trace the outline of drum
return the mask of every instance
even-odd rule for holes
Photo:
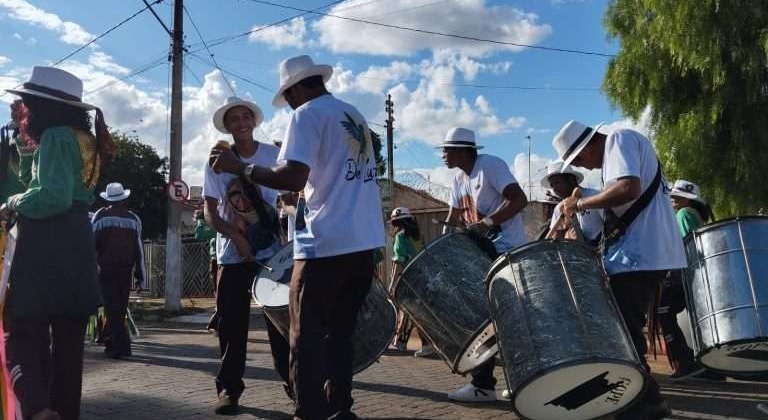
[[[700,363],[709,368],[726,373],[768,373],[768,217],[750,216],[726,220],[698,228],[686,238],[685,245],[689,268],[685,271],[684,287],[693,335],[694,351]]]
[[[352,338],[353,344],[353,373],[359,373],[376,361],[392,342],[396,328],[396,315],[394,306],[388,299],[387,292],[377,279],[373,279],[370,291],[367,296],[362,308],[358,314],[355,330]],[[293,265],[293,244],[290,243],[283,248],[265,264],[272,269],[262,268],[257,275],[252,287],[252,294],[254,299],[263,309],[266,316],[273,322],[280,334],[289,340],[289,331],[290,321],[288,308],[289,296],[289,286]]]
[[[612,295],[598,255],[592,248],[578,241],[564,240],[533,241],[498,258],[489,271],[487,278],[491,317],[495,323],[500,354],[504,363],[506,379],[511,391],[514,411],[523,419],[542,420],[587,420],[609,415],[624,409],[639,397],[644,387],[646,375]]]
[[[427,337],[437,351],[455,373],[466,373],[493,357],[498,351],[495,340],[495,332],[490,321],[483,277],[492,260],[464,233],[452,233],[440,237],[430,243],[408,263],[395,283],[393,296],[398,307],[404,311]]]

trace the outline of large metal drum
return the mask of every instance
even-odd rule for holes
[[[491,315],[496,327],[498,343],[512,397],[513,408],[521,418],[536,420],[589,420],[616,413],[629,405],[641,395],[645,382],[645,373],[612,295],[598,256],[594,250],[581,242],[566,240],[536,241],[515,249],[497,259],[489,271],[487,279]]]
[[[439,237],[430,243],[406,266],[396,282],[394,289],[394,301],[407,314],[426,336],[454,372],[467,373],[493,357],[498,351],[495,340],[495,333],[490,319],[483,281],[486,271],[491,263],[490,259],[465,233],[453,233]]]
[[[693,334],[694,350],[700,363],[709,368],[728,373],[768,373],[768,217],[750,216],[726,220],[699,228],[686,238],[685,244],[689,268],[685,272],[684,285]]]
[[[396,315],[394,305],[390,302],[386,291],[377,279],[372,279],[371,288],[358,315],[354,333],[352,337],[353,347],[353,373],[359,373],[376,361],[392,342],[396,329]],[[293,246],[290,242],[276,254],[266,265],[272,269],[260,269],[252,286],[252,294],[255,301],[263,307],[264,312],[274,324],[282,336],[289,340],[290,319],[288,307],[289,297],[289,287],[293,265]]]

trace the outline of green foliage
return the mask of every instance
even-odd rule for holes
[[[380,135],[374,131],[369,129],[374,149],[374,153],[376,161],[377,173],[380,177],[384,175],[386,171],[386,161],[382,154],[383,143]]]
[[[761,0],[613,0],[606,13],[605,23],[610,37],[620,41],[620,53],[610,62],[603,86],[612,103],[635,120],[648,108],[655,144],[668,179],[684,178],[701,185],[704,197],[709,200],[719,218],[741,214],[755,214],[760,207],[768,207],[768,183],[763,179],[768,155],[768,2]]]
[[[167,198],[165,193],[167,168],[167,159],[160,157],[152,146],[140,142],[138,138],[119,133],[113,131],[112,135],[116,145],[116,158],[102,169],[101,176],[95,191],[104,191],[107,184],[111,182],[121,182],[126,189],[131,189],[131,194],[127,201],[127,206],[141,218],[144,239],[155,239],[165,235],[167,226]],[[95,206],[101,206],[107,203],[99,198]]]

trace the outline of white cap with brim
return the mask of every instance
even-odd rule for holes
[[[706,204],[706,201],[700,197],[700,189],[698,185],[689,181],[685,180],[676,180],[670,190],[669,196],[674,196],[681,197],[693,200]]]
[[[570,167],[564,170],[562,169],[563,165],[563,161],[556,161],[546,166],[547,174],[541,179],[540,184],[543,187],[548,189],[552,187],[549,181],[550,177],[554,175],[567,174],[571,174],[575,176],[578,184],[582,182],[585,176],[580,172]]]
[[[264,118],[262,110],[254,103],[249,101],[243,100],[237,97],[229,97],[226,103],[220,107],[214,112],[213,119],[213,124],[216,129],[225,134],[231,133],[226,128],[224,122],[224,117],[227,111],[233,108],[240,106],[247,108],[252,112],[254,120],[254,128],[259,126],[263,121]]]

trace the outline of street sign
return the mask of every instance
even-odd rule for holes
[[[174,201],[181,202],[188,200],[190,190],[188,186],[184,181],[180,180],[174,180],[169,183],[167,191],[170,199]]]

